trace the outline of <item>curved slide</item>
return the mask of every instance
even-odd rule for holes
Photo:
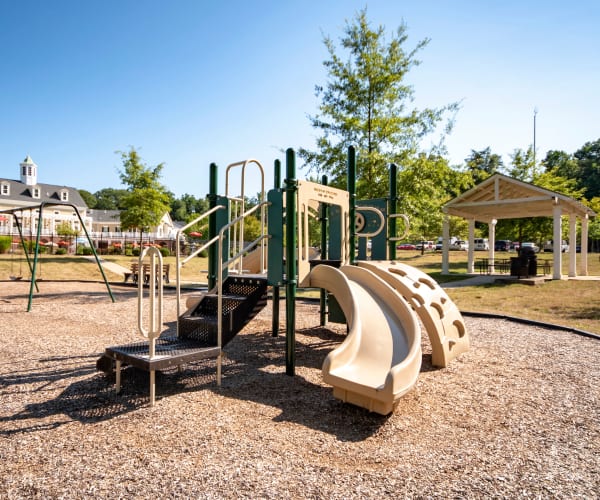
[[[317,265],[310,274],[310,286],[326,289],[334,295],[345,315],[349,332],[344,342],[326,357],[322,370],[324,381],[333,386],[334,397],[384,415],[391,413],[399,398],[412,388],[416,382],[421,366],[421,335],[417,318],[410,306],[396,290],[370,270],[355,266],[343,266],[339,269],[326,265]]]
[[[457,307],[443,289],[427,274],[411,266],[397,261],[359,261],[358,265],[373,272],[400,293],[414,309],[426,328],[432,349],[432,365],[439,367],[445,367],[460,354],[469,350],[470,344],[463,318]]]

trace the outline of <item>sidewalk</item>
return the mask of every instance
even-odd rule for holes
[[[124,278],[125,273],[129,273],[131,271],[127,268],[115,263],[107,261],[98,256],[101,264],[104,269],[120,275]],[[94,256],[84,256],[89,260],[95,263],[95,259]]]
[[[529,279],[525,278],[518,280],[505,274],[493,274],[489,275],[485,274],[483,275],[471,275],[471,277],[465,279],[439,284],[443,288],[456,288],[470,286],[478,286],[490,284],[503,281],[506,282],[511,281],[515,283],[528,284],[534,284],[534,282],[553,281],[550,276],[545,277],[540,275],[534,278],[533,277]],[[586,281],[600,281],[600,276],[584,276],[568,277],[567,275],[563,275],[561,280]]]
[[[468,278],[460,280],[448,282],[439,285],[443,288],[455,288],[469,286],[478,286],[495,283],[497,276],[493,275],[474,275]]]

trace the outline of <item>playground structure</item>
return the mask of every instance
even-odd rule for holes
[[[149,340],[107,348],[101,365],[115,364],[119,391],[122,364],[129,364],[150,372],[150,405],[155,404],[154,371],[205,358],[216,358],[218,386],[221,380],[223,348],[266,306],[270,286],[273,306],[272,332],[275,337],[279,332],[280,289],[285,287],[286,349],[286,374],[295,375],[295,304],[297,288],[321,288],[321,326],[328,321],[347,322],[348,334],[343,343],[327,355],[322,370],[323,380],[333,386],[333,397],[384,415],[389,414],[402,396],[416,384],[421,365],[421,334],[417,315],[426,328],[432,347],[432,364],[443,367],[469,347],[469,340],[460,312],[436,282],[416,269],[395,260],[396,226],[398,217],[408,224],[407,216],[396,214],[396,167],[390,169],[390,199],[356,202],[355,197],[355,154],[352,146],[348,152],[348,190],[329,187],[324,177],[322,184],[296,180],[294,150],[287,150],[285,187],[281,188],[281,163],[276,159],[274,188],[265,195],[263,166],[255,160],[233,163],[226,168],[226,196],[217,195],[217,166],[210,164],[209,210],[179,230],[181,231],[208,217],[209,240],[183,260],[177,251],[177,330],[174,336],[160,336],[162,298],[150,295],[149,328],[144,329],[141,311],[138,329]],[[188,302],[186,311],[181,311],[180,268],[205,249],[209,254],[208,292]],[[261,177],[260,202],[248,211],[243,204],[246,168],[257,167]],[[320,258],[316,259],[309,245],[309,217],[315,217],[321,221],[321,241]],[[261,230],[259,237],[250,243],[244,242],[244,220],[251,216],[259,217]],[[161,261],[152,256],[150,289],[162,289]],[[241,196],[231,196],[230,173],[241,168]],[[140,280],[139,301],[142,312],[143,285]],[[367,242],[371,241],[371,260],[367,260]],[[140,268],[146,255],[143,251],[139,261]]]
[[[46,207],[61,206],[70,206],[77,217],[99,269],[111,300],[113,303],[115,300],[113,294],[98,256],[80,213],[78,209],[75,205],[68,203],[53,203],[43,202],[39,204],[4,210],[0,211],[0,214],[7,214],[12,216],[19,235],[19,242],[18,244],[23,251],[30,274],[30,288],[28,297],[27,312],[31,311],[34,293],[34,289],[39,292],[38,282],[39,276],[39,257],[42,243],[41,238],[42,230],[43,212]],[[33,254],[33,260],[29,257],[29,252],[26,246],[24,234],[19,218],[28,210],[30,214],[29,218],[30,232],[34,224],[32,215],[35,211],[37,218],[35,242],[32,246]],[[21,261],[19,261],[19,274],[11,273],[10,280],[21,280],[23,277]]]

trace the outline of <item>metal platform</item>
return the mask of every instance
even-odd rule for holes
[[[115,361],[116,387],[116,392],[120,393],[121,383],[121,368],[123,363],[150,372],[150,404],[154,405],[155,395],[155,371],[183,365],[190,362],[211,358],[217,358],[220,354],[221,349],[217,346],[203,344],[196,341],[174,337],[160,337],[155,340],[155,355],[150,359],[149,341],[142,341],[118,346],[106,347],[105,356]]]

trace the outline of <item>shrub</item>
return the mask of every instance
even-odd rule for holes
[[[165,247],[160,247],[159,250],[162,256],[165,257],[169,257],[171,253],[169,249]]]
[[[132,247],[131,254],[133,256],[139,256],[140,252],[140,248],[138,247],[134,247],[133,249]]]
[[[56,249],[55,254],[58,255],[63,255],[67,254],[67,249],[62,247],[60,247]]]
[[[0,253],[7,253],[11,247],[12,238],[9,236],[0,236]]]

